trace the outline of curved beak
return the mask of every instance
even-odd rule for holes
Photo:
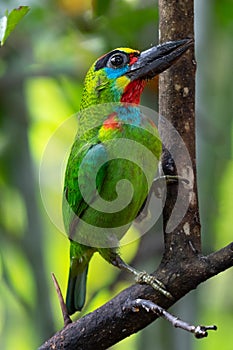
[[[182,55],[189,47],[193,45],[193,39],[182,39],[184,40],[173,41],[167,42],[157,46],[155,46],[145,51],[141,52],[137,61],[129,67],[129,71],[125,74],[132,81],[139,79],[143,80],[152,78],[158,74],[164,71],[172,65],[175,61],[179,59]]]

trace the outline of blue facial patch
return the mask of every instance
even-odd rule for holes
[[[128,66],[126,64],[126,66],[119,68],[115,69],[113,68],[105,67],[104,70],[106,74],[108,79],[116,79],[126,74],[128,70]]]

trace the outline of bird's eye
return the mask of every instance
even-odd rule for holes
[[[111,68],[119,68],[128,63],[128,59],[127,55],[126,55],[122,53],[117,53],[113,55],[108,59],[107,66]]]

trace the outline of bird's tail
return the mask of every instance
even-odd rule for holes
[[[69,275],[67,291],[66,299],[66,303],[68,314],[71,315],[75,312],[81,310],[85,302],[86,292],[86,284],[88,268],[88,263],[83,269],[82,267],[81,272],[76,264],[71,264]]]

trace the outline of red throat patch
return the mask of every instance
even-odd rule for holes
[[[140,102],[140,98],[146,83],[145,81],[139,80],[135,80],[127,85],[123,93],[121,100],[121,102],[139,104]]]

